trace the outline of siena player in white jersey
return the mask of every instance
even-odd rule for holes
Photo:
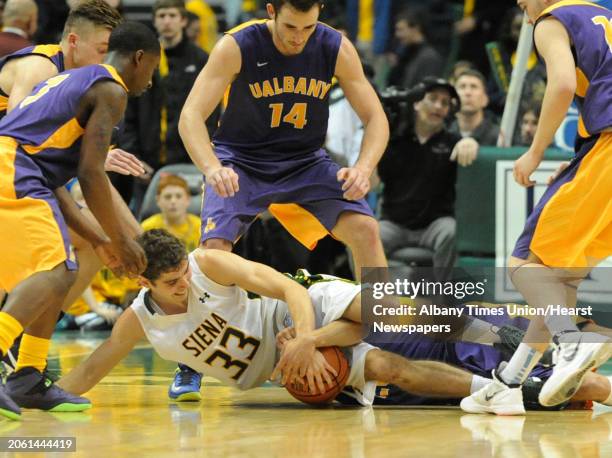
[[[416,395],[457,398],[473,391],[476,376],[484,384],[487,380],[443,363],[431,361],[412,361],[361,342],[361,328],[354,325],[361,321],[360,285],[330,276],[322,276],[323,281],[315,282],[307,289],[292,279],[264,265],[248,261],[232,253],[213,249],[198,249],[188,255],[179,240],[162,229],[146,232],[138,239],[148,258],[147,269],[139,278],[144,288],[115,324],[111,336],[87,359],[59,381],[58,385],[71,393],[83,393],[89,390],[126,356],[142,337],[146,337],[162,358],[183,363],[226,384],[243,390],[259,386],[269,379],[282,375],[282,384],[298,376],[306,376],[312,391],[317,392],[334,372],[316,348],[333,345],[341,346],[351,366],[347,385],[352,387],[351,395],[364,405],[372,405],[376,381],[393,384]],[[280,351],[276,344],[276,336],[289,327],[294,338],[284,341]]]

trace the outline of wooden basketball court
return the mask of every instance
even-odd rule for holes
[[[599,406],[593,411],[539,412],[522,417],[502,417],[464,414],[457,408],[361,408],[333,407],[314,409],[295,401],[281,388],[271,385],[245,392],[223,387],[213,379],[204,379],[202,403],[170,403],[166,392],[176,366],[157,357],[147,343],[139,347],[97,387],[88,394],[95,407],[84,413],[50,413],[25,410],[22,422],[0,421],[0,437],[44,436],[76,436],[76,453],[53,454],[48,456],[119,457],[187,457],[196,456],[229,457],[404,457],[408,456],[505,457],[612,457],[612,409]],[[50,369],[65,373],[93,350],[103,339],[102,334],[94,337],[63,332],[55,337],[51,352]],[[7,453],[3,456],[46,456],[41,453]]]

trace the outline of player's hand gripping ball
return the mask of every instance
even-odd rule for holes
[[[323,355],[328,363],[336,370],[337,376],[330,375],[334,381],[332,385],[325,383],[325,391],[322,393],[318,392],[312,393],[305,378],[299,381],[295,381],[288,383],[285,387],[290,394],[297,399],[305,403],[313,405],[320,405],[332,402],[345,386],[349,373],[349,366],[346,358],[340,349],[336,345],[331,347],[324,347],[318,349]]]

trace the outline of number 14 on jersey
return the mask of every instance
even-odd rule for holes
[[[303,129],[307,122],[306,116],[307,112],[307,103],[294,103],[288,113],[283,116],[284,104],[282,103],[275,103],[268,106],[272,109],[271,126],[272,128],[276,128],[280,126],[281,122],[292,124],[296,129]]]

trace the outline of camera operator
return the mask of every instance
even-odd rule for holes
[[[457,165],[468,166],[476,159],[479,145],[473,138],[461,139],[460,135],[449,132],[446,123],[460,108],[460,100],[454,87],[444,80],[428,77],[410,91],[383,94],[383,99],[391,122],[393,135],[387,151],[383,156],[378,166],[379,175],[384,185],[380,231],[382,242],[388,257],[397,250],[409,246],[423,247],[433,250],[433,264],[436,280],[443,281],[450,279],[456,256],[455,242],[456,224],[454,216],[455,188]]]

